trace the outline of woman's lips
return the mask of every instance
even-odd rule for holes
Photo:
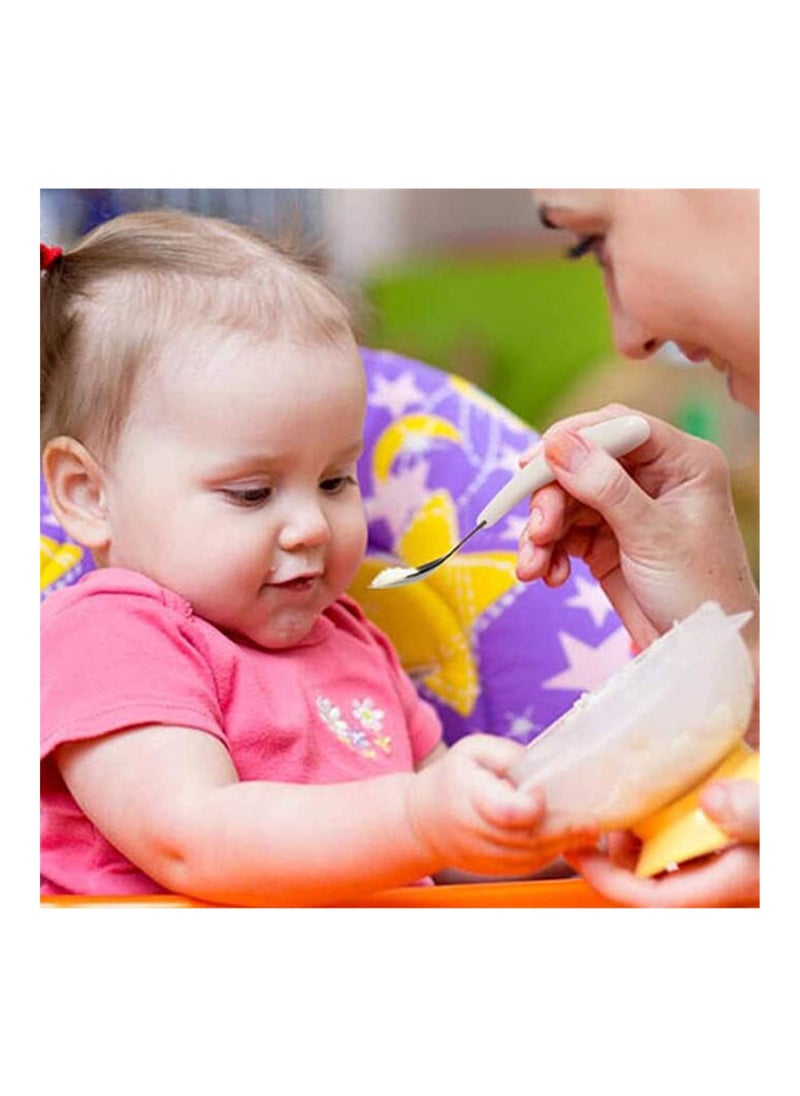
[[[690,347],[678,346],[681,352],[685,358],[694,363],[699,363],[709,359],[708,351],[704,348],[700,347]]]

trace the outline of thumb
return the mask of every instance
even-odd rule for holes
[[[701,793],[701,806],[708,816],[730,837],[747,843],[758,843],[760,831],[759,808],[760,799],[758,783],[743,778],[711,782]]]
[[[505,778],[512,767],[525,753],[524,747],[519,743],[502,736],[478,733],[465,736],[456,744],[463,754],[467,754],[475,764],[497,776]]]
[[[652,501],[616,459],[574,430],[562,428],[545,438],[545,456],[559,482],[572,496],[600,513],[607,521],[620,541],[630,540],[652,524]],[[652,527],[647,535],[652,538]]]

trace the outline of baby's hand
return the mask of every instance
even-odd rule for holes
[[[538,833],[545,816],[544,793],[538,788],[517,789],[505,776],[524,748],[507,739],[477,733],[461,739],[440,759],[417,773],[410,784],[409,809],[411,821],[418,838],[439,865],[485,874],[524,873],[533,872],[566,848],[585,847],[596,839],[597,833],[586,829],[544,839]]]

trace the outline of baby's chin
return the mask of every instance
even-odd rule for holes
[[[309,610],[307,611],[282,612],[273,616],[260,626],[249,629],[244,634],[246,639],[263,649],[279,651],[287,649],[303,644],[309,637],[321,619],[324,610]]]
[[[292,648],[304,643],[314,629],[318,615],[311,622],[303,623],[288,624],[277,627],[249,630],[236,633],[241,638],[254,645],[266,650],[279,651]]]

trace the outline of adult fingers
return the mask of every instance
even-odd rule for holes
[[[549,571],[553,549],[552,545],[548,546],[535,546],[526,539],[521,541],[516,568],[516,575],[521,582],[529,582],[541,578]]]
[[[759,785],[751,780],[733,780],[715,781],[704,788],[701,794],[701,806],[713,821],[731,837],[737,840],[752,843],[758,843],[760,834],[760,802]]]
[[[622,458],[625,463],[637,469],[637,478],[644,476],[652,488],[651,494],[657,494],[659,483],[673,483],[709,473],[709,463],[718,471],[726,471],[726,464],[717,446],[687,434],[669,423],[620,404],[610,404],[597,410],[568,417],[550,426],[537,447],[537,452],[544,448],[544,455],[549,462],[548,446],[551,438],[564,430],[574,432],[617,416],[635,414],[646,418],[650,426],[650,437],[633,451]]]
[[[552,552],[549,567],[543,577],[545,584],[553,588],[560,586],[568,579],[571,572],[571,567],[569,555],[562,545],[556,545]]]
[[[655,907],[687,907],[745,905],[757,903],[759,896],[760,864],[758,851],[754,846],[736,845],[707,859],[683,866],[676,872],[656,878],[640,878],[596,851],[580,851],[567,856],[569,863],[603,896],[624,905]]]
[[[601,448],[572,430],[559,430],[546,441],[547,457],[562,487],[579,500],[599,512],[609,524],[621,543],[637,543],[643,536],[649,541],[654,536],[653,522],[658,519],[651,498],[643,491],[620,463]]]

